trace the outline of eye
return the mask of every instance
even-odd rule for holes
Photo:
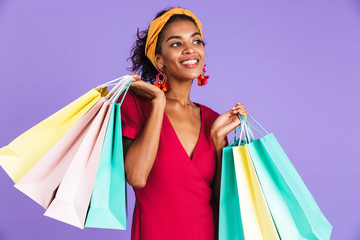
[[[195,40],[194,42],[197,44],[202,44],[205,43],[201,40]]]
[[[180,46],[182,44],[179,42],[177,42],[170,45],[172,47]]]

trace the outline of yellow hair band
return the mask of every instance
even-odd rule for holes
[[[199,20],[193,13],[188,10],[181,8],[172,8],[166,12],[162,15],[155,19],[150,23],[150,27],[149,27],[147,39],[145,47],[145,54],[156,68],[157,68],[155,64],[155,51],[159,33],[160,33],[164,26],[170,18],[172,16],[178,14],[183,14],[192,17],[195,21],[200,31],[201,37],[203,37],[202,26]]]

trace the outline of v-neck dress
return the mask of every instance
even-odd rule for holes
[[[191,160],[177,136],[175,131],[168,117],[164,114],[161,130],[158,150],[154,164],[148,176],[145,188],[134,188],[136,200],[133,215],[131,234],[131,240],[178,240],[214,240],[217,233],[217,221],[218,217],[215,206],[212,189],[216,166],[216,152],[210,137],[210,127],[219,114],[204,105],[199,104],[201,112],[201,127],[199,137]],[[135,140],[143,129],[151,112],[152,104],[151,100],[140,97],[131,90],[129,90],[121,107],[122,135]]]

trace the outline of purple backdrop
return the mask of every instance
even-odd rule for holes
[[[310,190],[325,215],[333,226],[333,239],[360,239],[359,180],[360,155],[355,148],[360,131],[357,125],[360,120],[359,108],[360,52],[360,3],[354,0],[312,1],[265,1],[261,3],[246,1],[220,1],[213,3],[206,1],[175,1],[171,4],[164,4],[160,1],[101,1],[69,0],[57,1],[43,0],[19,1],[1,0],[0,5],[0,73],[1,84],[0,125],[0,146],[4,146],[26,130],[97,85],[128,73],[126,60],[135,37],[136,28],[144,29],[159,10],[169,6],[181,6],[193,11],[203,23],[206,44],[206,56],[207,72],[211,77],[206,87],[194,86],[191,94],[192,100],[205,104],[222,114],[237,102],[244,103],[251,114],[266,128],[275,134]],[[130,239],[130,234],[134,197],[132,189],[128,188],[129,204],[128,231],[93,229],[82,230],[43,216],[43,209],[13,187],[13,183],[4,171],[0,170],[0,240],[45,239]]]

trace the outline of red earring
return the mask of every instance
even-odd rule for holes
[[[163,91],[165,92],[170,89],[170,88],[166,81],[167,81],[167,78],[165,74],[161,71],[156,75],[156,80],[157,80],[154,84],[155,86],[159,88]]]
[[[203,69],[203,71],[201,75],[199,75],[198,80],[198,85],[201,86],[205,86],[208,82],[208,80],[206,80],[210,77],[209,76],[205,76],[205,72],[206,72],[205,68],[206,64]]]

